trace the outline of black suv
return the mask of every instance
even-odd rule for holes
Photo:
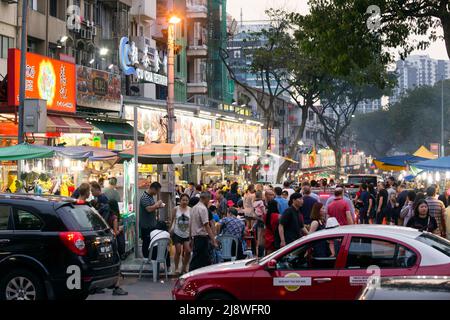
[[[104,220],[93,208],[86,204],[81,204],[70,198],[47,196],[37,196],[17,194],[0,194],[0,300],[31,300],[68,298],[73,299],[85,299],[92,290],[113,287],[117,282],[120,272],[120,260],[114,235]]]

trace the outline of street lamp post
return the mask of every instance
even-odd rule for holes
[[[178,17],[174,15],[169,18],[168,33],[168,66],[167,70],[168,82],[167,110],[167,115],[168,119],[167,126],[167,143],[175,143],[174,138],[174,124],[175,120],[174,107],[174,90],[175,83],[174,66],[175,35],[175,25],[179,23],[182,20]],[[175,180],[174,171],[174,165],[169,163],[168,168],[168,184],[169,200],[168,213],[168,218],[172,218],[169,215],[170,215],[172,207],[174,204]]]
[[[25,88],[26,66],[27,40],[27,24],[28,4],[28,0],[22,0],[22,19],[21,42],[21,48],[20,71],[20,79],[19,98],[18,135],[18,142],[19,144],[24,142],[24,125],[23,121],[24,113]]]

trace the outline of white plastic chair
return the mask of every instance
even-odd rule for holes
[[[238,247],[239,243],[238,239],[232,236],[226,235],[222,235],[217,237],[217,241],[221,244],[221,256],[223,260],[229,260],[234,261],[237,259],[238,251]],[[233,254],[232,249],[233,241],[235,244],[235,251]]]
[[[166,281],[168,277],[167,256],[169,251],[168,248],[170,239],[159,239],[155,240],[149,248],[149,258],[144,259],[141,265],[139,273],[139,279],[141,278],[142,272],[144,265],[150,261],[152,265],[153,277],[153,282],[157,282],[158,267],[160,263],[164,263],[164,270]],[[157,255],[156,260],[151,260],[153,249],[156,245],[157,249]]]

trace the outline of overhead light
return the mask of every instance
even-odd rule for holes
[[[181,18],[178,18],[180,17],[173,15],[175,16],[171,16],[169,19],[169,23],[172,24],[177,24],[181,22]]]
[[[103,56],[107,55],[109,50],[106,48],[102,48],[99,50],[99,54],[102,56]]]
[[[435,180],[436,182],[440,182],[441,177],[439,172],[436,172],[435,175]]]
[[[68,38],[69,37],[65,35],[63,36],[62,36],[60,40],[62,44],[63,43],[66,42]]]
[[[355,118],[355,115],[353,113],[351,117],[354,118]]]
[[[89,64],[91,64],[92,65],[95,61],[95,59],[91,59],[89,62]]]
[[[63,160],[63,166],[67,168],[71,166],[71,164],[70,159],[66,158]]]

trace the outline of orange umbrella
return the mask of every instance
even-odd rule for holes
[[[190,146],[185,146],[180,144],[158,143],[152,143],[138,146],[138,151],[139,163],[146,164],[201,164],[204,160],[213,156],[213,152],[209,150],[205,150],[193,148]],[[125,159],[131,159],[134,155],[134,148],[123,151],[119,155]]]

